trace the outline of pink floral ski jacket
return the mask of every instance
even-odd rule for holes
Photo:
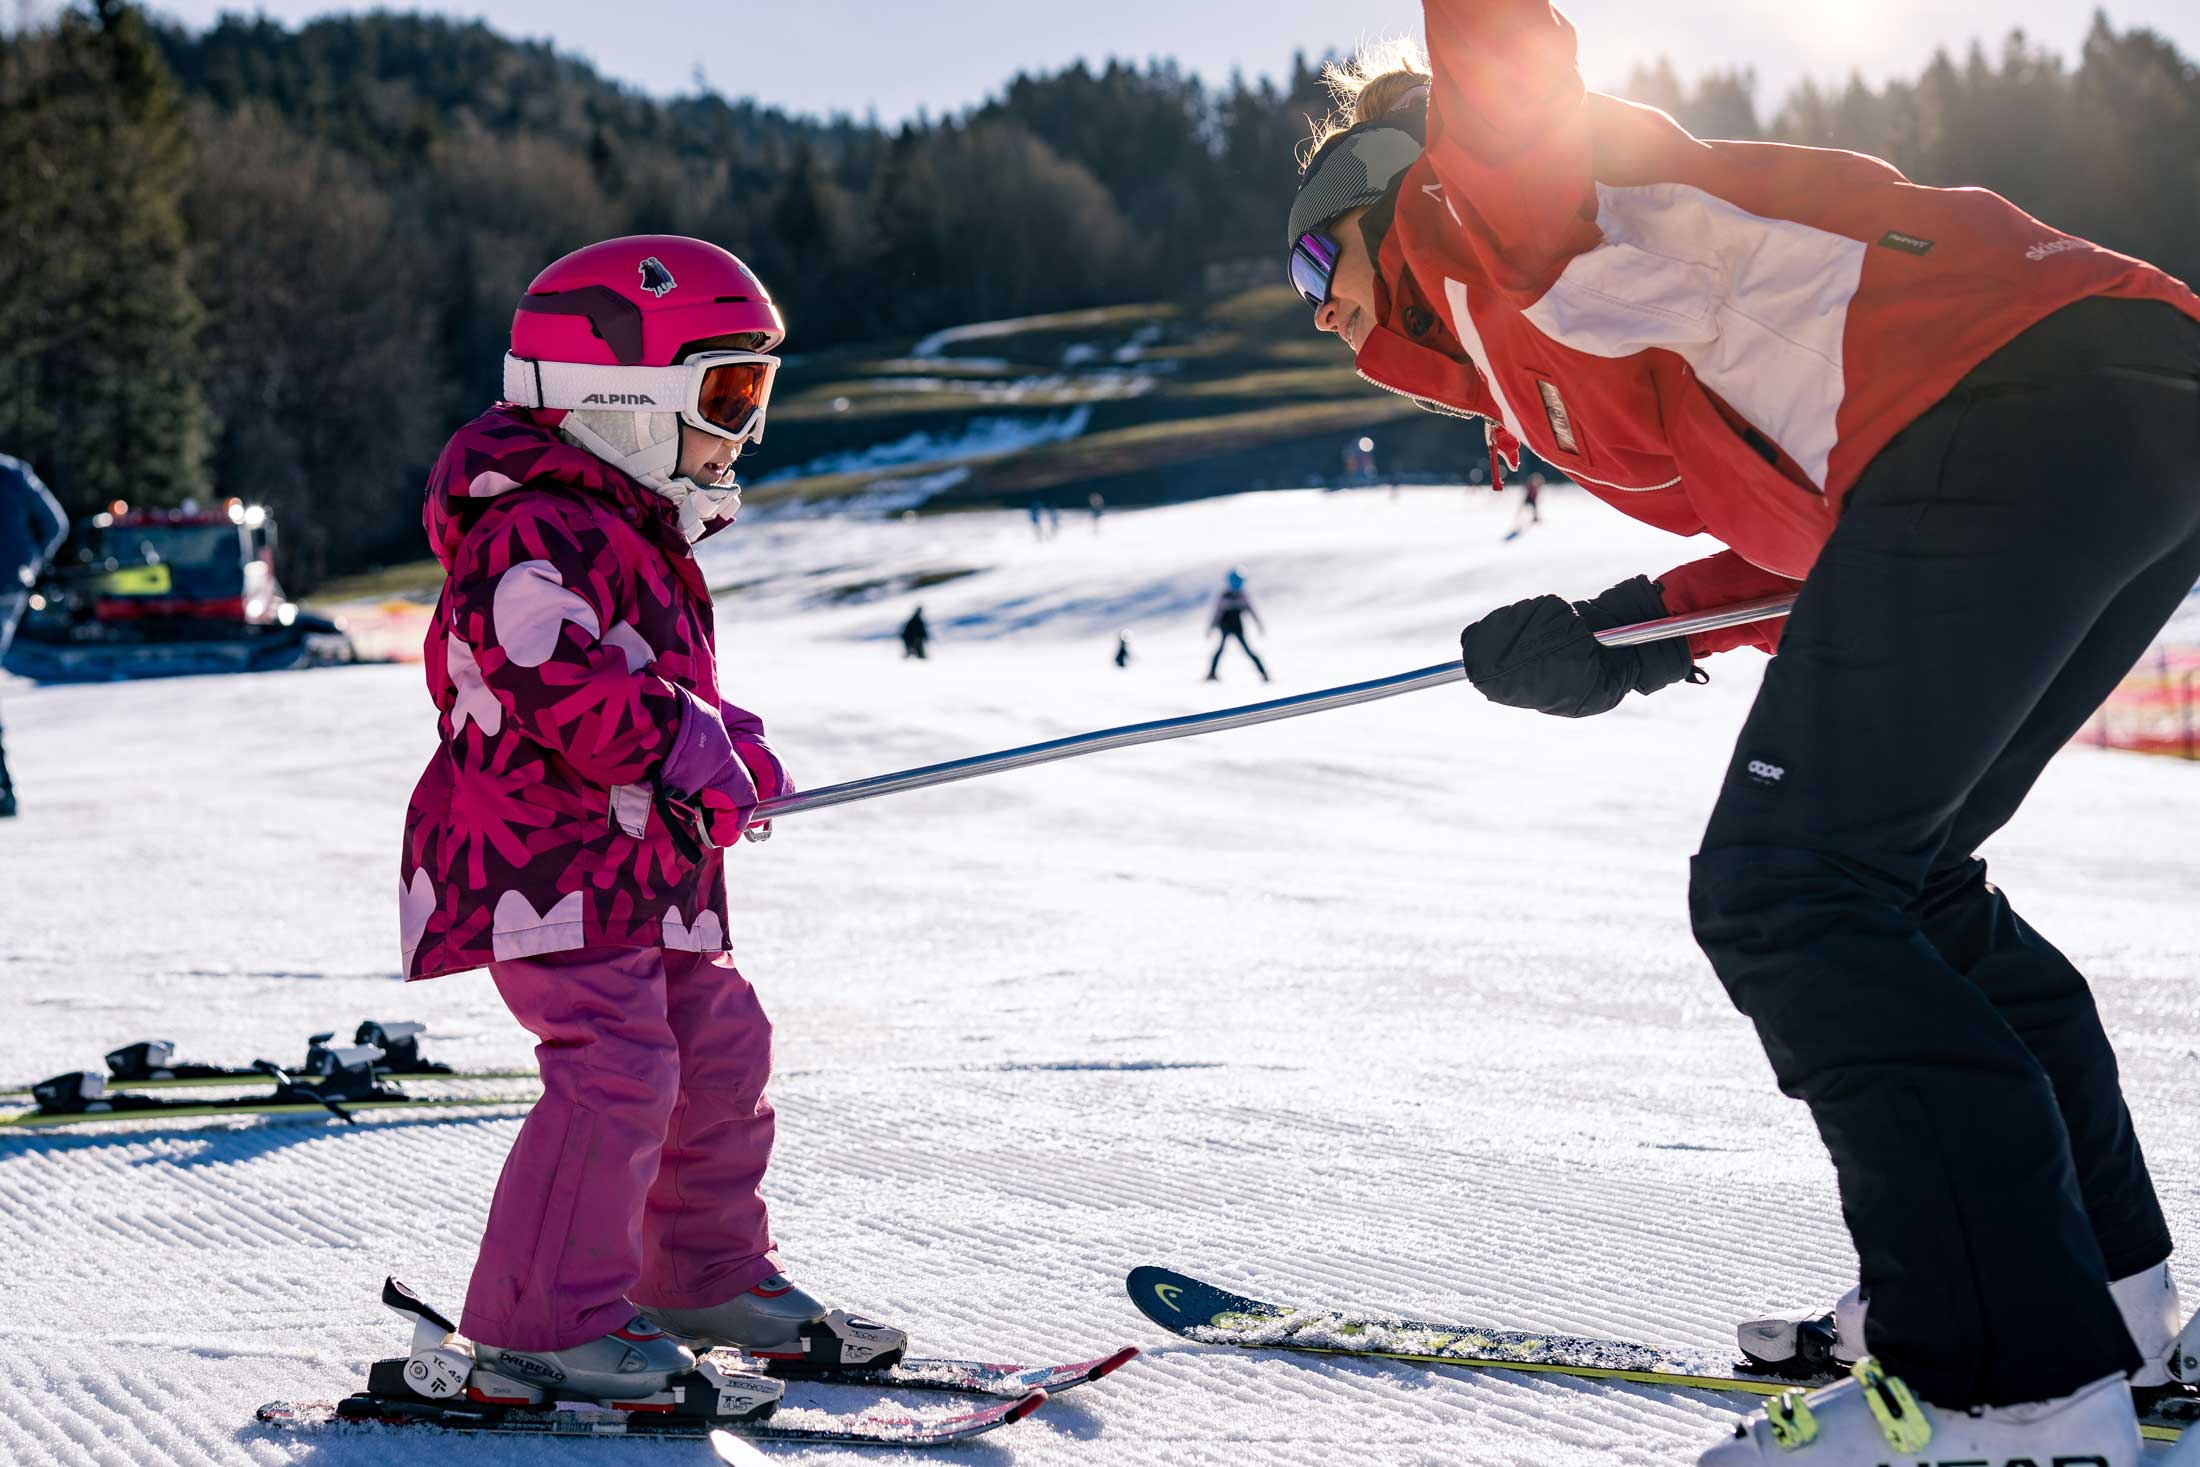
[[[722,854],[708,850],[696,865],[680,858],[652,807],[652,779],[680,727],[683,688],[718,707],[712,603],[670,503],[552,431],[559,415],[499,405],[457,431],[430,474],[423,523],[447,578],[424,646],[428,689],[438,711],[441,743],[416,787],[407,813],[399,900],[405,977],[425,978],[547,952],[600,945],[714,952],[727,949]]]

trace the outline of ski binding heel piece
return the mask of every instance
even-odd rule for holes
[[[381,1302],[413,1324],[411,1352],[403,1361],[381,1360],[370,1367],[369,1389],[377,1394],[417,1397],[428,1402],[454,1399],[465,1392],[475,1364],[471,1352],[456,1340],[456,1326],[394,1277],[386,1277]]]
[[[762,1421],[772,1415],[780,1403],[786,1386],[781,1381],[762,1376],[728,1374],[706,1360],[690,1372],[673,1378],[664,1393],[636,1402],[613,1403],[625,1409],[656,1411],[675,1416],[726,1424]]]
[[[125,1082],[167,1078],[170,1074],[176,1048],[172,1040],[149,1040],[132,1043],[107,1053],[104,1059],[113,1078]]]
[[[106,1096],[107,1076],[95,1071],[80,1071],[54,1076],[33,1085],[30,1089],[39,1111],[46,1114],[91,1114],[114,1110],[115,1104]]]
[[[797,1377],[809,1372],[855,1370],[886,1370],[900,1363],[906,1351],[907,1337],[905,1331],[855,1316],[843,1309],[834,1309],[822,1318],[801,1326],[799,1352],[748,1351],[753,1358],[763,1361],[772,1374]]]
[[[419,1021],[366,1021],[360,1022],[354,1034],[354,1045],[372,1047],[382,1051],[380,1067],[397,1074],[452,1074],[450,1065],[427,1060],[420,1050],[420,1039],[427,1027]]]
[[[1835,1315],[1829,1314],[1810,1320],[1777,1319],[1756,1321],[1741,1326],[1738,1332],[1739,1347],[1749,1370],[1776,1378],[1811,1381],[1843,1374],[1847,1364],[1836,1358],[1837,1332]]]

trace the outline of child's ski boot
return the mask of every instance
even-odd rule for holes
[[[459,1339],[454,1324],[393,1278],[385,1281],[382,1301],[414,1324],[413,1348],[407,1358],[378,1360],[370,1369],[367,1391],[338,1409],[348,1417],[371,1417],[377,1408],[410,1416],[449,1412],[477,1416],[502,1412],[551,1410],[561,1401],[591,1402],[625,1411],[720,1424],[762,1420],[776,1409],[785,1387],[774,1379],[723,1373],[639,1317],[620,1331],[559,1351],[516,1351]]]
[[[889,1368],[902,1360],[908,1342],[905,1332],[827,1306],[782,1274],[775,1274],[752,1289],[715,1306],[695,1309],[640,1308],[642,1316],[701,1353],[716,1347],[732,1347],[761,1362],[775,1374],[798,1376],[806,1372]]]

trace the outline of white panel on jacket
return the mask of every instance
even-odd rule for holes
[[[1848,308],[1858,288],[1866,245],[1807,225],[1757,216],[1691,185],[1663,183],[1629,187],[1598,185],[1601,245],[1574,258],[1544,297],[1524,313],[1528,321],[1556,341],[1591,355],[1619,359],[1653,347],[1672,350],[1689,362],[1702,382],[1787,452],[1821,490],[1837,435],[1836,416],[1845,393],[1843,346]]]

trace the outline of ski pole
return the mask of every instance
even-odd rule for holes
[[[758,805],[753,819],[762,821],[1134,745],[1184,738],[1282,720],[1383,699],[1465,680],[1464,665],[1455,660],[1407,673],[1254,704],[1106,729],[871,777],[767,800]],[[1786,614],[1796,599],[1791,594],[1613,628],[1594,634],[1603,646],[1631,646],[1749,623]]]

